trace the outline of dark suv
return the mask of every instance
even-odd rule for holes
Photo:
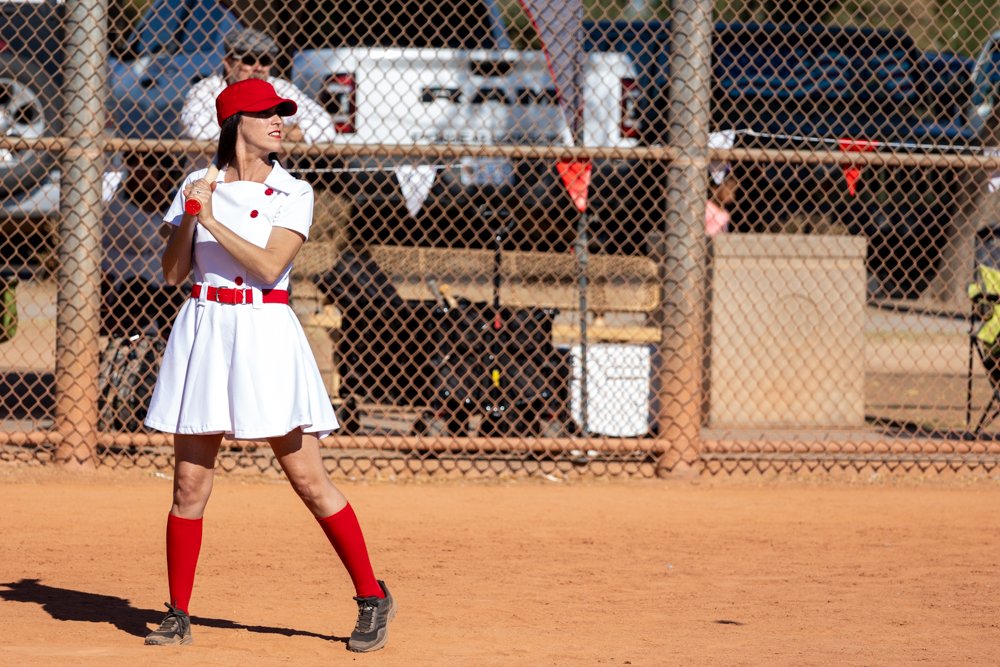
[[[736,147],[802,149],[819,153],[840,153],[842,142],[860,147],[872,142],[892,144],[881,149],[895,152],[964,151],[980,143],[978,129],[968,116],[973,60],[955,54],[921,52],[906,32],[856,27],[718,23],[713,36],[711,129],[738,130]],[[734,164],[741,192],[732,214],[735,231],[759,232],[836,230],[867,237],[871,297],[916,298],[936,275],[941,253],[958,210],[963,179],[960,170],[907,167],[870,167],[863,169],[856,194],[851,194],[840,166],[761,163]],[[669,22],[599,22],[588,27],[593,47],[631,52],[640,72],[641,144],[662,145],[668,143],[671,35]],[[663,165],[652,165],[642,181],[653,202],[662,199]]]

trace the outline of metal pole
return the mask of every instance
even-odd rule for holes
[[[976,318],[974,313],[975,307],[973,303],[969,316],[969,333],[968,331],[969,342],[967,376],[967,382],[966,387],[967,391],[966,400],[965,423],[965,430],[968,434],[971,423],[972,400],[974,364],[975,329]]]
[[[704,207],[707,190],[708,144],[711,92],[712,3],[707,0],[675,0],[673,4],[670,69],[671,73],[669,115],[670,143],[678,152],[679,160],[671,163],[667,171],[666,218],[661,237],[652,249],[659,266],[661,281],[661,306],[658,316],[662,337],[656,360],[655,388],[659,397],[657,422],[665,453],[658,462],[657,470],[660,475],[692,468],[699,460],[704,352],[702,348],[706,268],[705,259]]]
[[[55,428],[63,437],[56,451],[56,462],[75,467],[93,466],[94,445],[97,441],[97,380],[99,369],[99,347],[98,332],[100,315],[102,194],[103,136],[105,117],[107,50],[107,0],[67,0],[66,5],[63,105],[64,133],[69,143],[62,160],[61,210],[58,253],[59,257],[57,307]]]
[[[580,339],[580,422],[581,432],[585,437],[589,431],[588,406],[589,402],[588,381],[588,332],[587,328],[588,308],[588,272],[589,254],[588,247],[589,243],[587,229],[588,224],[586,212],[581,212],[578,219],[577,235],[575,245],[575,250],[577,262],[578,296]]]

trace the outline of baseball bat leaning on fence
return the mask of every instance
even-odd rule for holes
[[[189,198],[185,203],[185,212],[190,215],[197,216],[201,210],[201,202]],[[215,180],[219,172],[219,169],[214,158],[203,179],[211,185]]]
[[[449,308],[456,309],[459,305],[458,300],[451,294],[451,285],[447,284],[441,284],[437,289],[438,294],[443,298]]]

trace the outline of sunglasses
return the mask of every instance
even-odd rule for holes
[[[243,112],[243,116],[262,119],[269,119],[277,113],[278,106],[276,106],[266,110],[255,112]]]
[[[250,67],[257,65],[268,67],[272,66],[273,60],[270,55],[260,55],[249,53],[245,54],[234,54],[232,57],[243,65]]]

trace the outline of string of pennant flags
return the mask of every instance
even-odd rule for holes
[[[957,152],[995,156],[1000,153],[997,147],[972,146],[953,146],[895,141],[823,137],[762,132],[750,129],[733,129],[709,133],[708,148],[726,150],[733,148],[739,136],[823,146],[846,152],[869,152],[886,149],[906,152],[931,151]],[[392,171],[399,185],[408,213],[414,218],[418,216],[433,186],[438,171],[446,169],[463,168],[461,163],[441,164],[399,164],[382,167],[350,167],[307,169],[307,173],[372,173]],[[557,171],[575,207],[582,213],[586,210],[592,170],[591,162],[585,158],[556,161]],[[849,195],[856,195],[861,176],[861,166],[844,164],[843,169]],[[716,185],[721,184],[731,170],[727,161],[712,161],[709,165],[709,176]],[[1000,172],[995,172],[989,179],[989,192],[1000,191]]]
[[[791,134],[779,134],[746,129],[711,132],[708,138],[708,149],[730,150],[734,147],[738,136],[823,146],[848,153],[857,153],[887,150],[902,152],[948,152],[986,155],[992,158],[1000,154],[1000,147],[928,144],[915,142],[825,137]],[[398,165],[393,168],[409,212],[415,217],[419,212],[433,184],[436,170],[461,165]],[[588,159],[557,160],[556,169],[575,207],[582,213],[586,211],[592,166]],[[842,166],[849,196],[855,196],[861,179],[861,166],[852,164]],[[708,166],[709,178],[719,186],[730,172],[729,162],[711,161]],[[988,182],[989,193],[1000,191],[1000,170],[991,174]]]
[[[988,157],[995,157],[1000,154],[1000,148],[980,145],[952,145],[930,144],[900,141],[888,141],[864,139],[821,137],[802,135],[759,132],[751,129],[742,129],[711,133],[716,137],[715,146],[710,135],[709,148],[731,149],[734,145],[736,136],[741,136],[825,146],[845,152],[872,152],[880,150],[889,150],[901,152],[927,152],[981,154]],[[843,171],[848,188],[848,195],[855,196],[861,175],[861,167],[857,165],[843,165]],[[1000,190],[1000,172],[993,172],[989,178],[988,185],[990,193]]]
[[[383,167],[342,167],[307,169],[290,169],[290,173],[327,174],[368,173],[383,173],[392,170],[399,185],[408,213],[415,218],[419,215],[435,180],[437,172],[444,169],[461,168],[462,163],[451,163],[449,164],[401,164]]]

